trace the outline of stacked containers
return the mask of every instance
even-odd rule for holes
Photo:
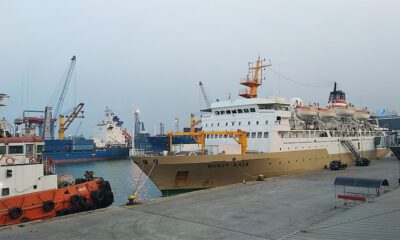
[[[93,151],[94,149],[94,140],[92,139],[75,139],[77,140],[72,140],[72,151]]]

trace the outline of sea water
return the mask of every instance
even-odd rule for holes
[[[127,203],[129,195],[133,193],[134,189],[141,185],[147,176],[137,167],[131,159],[123,159],[121,160],[115,160],[97,161],[78,163],[60,164],[56,166],[56,172],[58,176],[65,175],[71,175],[76,178],[84,178],[85,171],[93,171],[97,177],[101,177],[110,182],[115,199],[113,205],[122,205]],[[149,178],[138,193],[138,201],[145,201],[158,198],[161,196],[161,192]]]

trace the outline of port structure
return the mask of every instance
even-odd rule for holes
[[[203,96],[203,98],[206,104],[206,107],[209,109],[211,106],[211,104],[207,95],[205,91],[203,83],[200,81],[199,80],[199,85],[201,92]]]
[[[83,109],[84,103],[79,103],[73,110],[71,113],[65,116],[61,114],[59,115],[58,122],[59,126],[58,131],[58,136],[59,140],[63,140],[64,138],[64,133],[76,118],[84,118],[83,113],[85,112],[81,109]],[[64,121],[65,117],[67,119]]]
[[[200,124],[202,121],[201,117],[200,119],[195,119],[194,115],[195,114],[191,113],[190,120],[190,132],[195,132],[196,130],[196,125]]]
[[[246,98],[256,98],[257,96],[257,91],[258,87],[262,85],[262,80],[265,80],[265,77],[263,77],[263,71],[265,71],[265,68],[271,66],[271,63],[267,64],[265,64],[265,59],[260,59],[260,57],[259,56],[255,64],[253,63],[249,63],[249,73],[246,77],[241,79],[240,84],[245,86],[249,88],[250,89],[243,89],[239,91],[239,96]]]
[[[205,152],[205,140],[207,135],[225,135],[233,139],[239,144],[241,145],[241,154],[245,154],[246,153],[247,145],[247,134],[246,132],[241,130],[236,130],[238,131],[209,131],[187,132],[170,132],[166,134],[169,138],[169,154],[171,155],[173,151],[173,137],[176,136],[189,136],[193,137],[196,141],[197,143],[201,145],[201,150],[203,156]]]

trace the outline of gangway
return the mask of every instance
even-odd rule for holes
[[[344,143],[345,146],[351,151],[355,158],[355,160],[359,160],[361,157],[361,156],[358,151],[357,151],[355,147],[350,140],[342,139],[341,142]]]

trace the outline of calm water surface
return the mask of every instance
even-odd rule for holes
[[[141,184],[145,179],[146,175],[134,164],[132,160],[128,159],[124,159],[122,160],[96,161],[92,162],[66,164],[56,165],[56,171],[59,176],[66,174],[74,176],[76,178],[83,178],[83,175],[86,170],[94,171],[95,175],[99,177],[102,177],[110,182],[115,198],[114,205],[122,205],[126,203],[129,195],[132,193],[139,180]],[[138,200],[143,201],[158,198],[162,195],[159,190],[149,178],[138,194]]]

